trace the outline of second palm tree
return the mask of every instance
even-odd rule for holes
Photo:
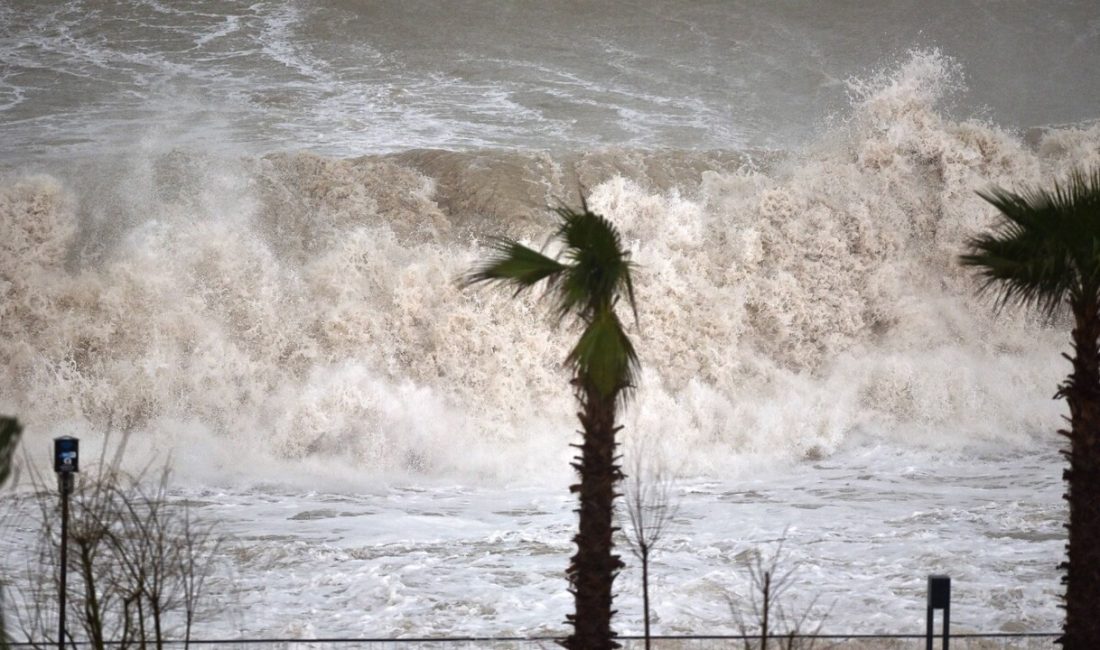
[[[1014,302],[1038,308],[1050,318],[1067,308],[1073,318],[1071,372],[1056,394],[1068,400],[1070,429],[1059,432],[1069,440],[1069,448],[1063,452],[1070,466],[1062,472],[1068,487],[1065,497],[1069,505],[1067,560],[1061,564],[1066,585],[1064,634],[1058,641],[1068,650],[1095,650],[1100,647],[1100,617],[1096,616],[1100,595],[1100,169],[1089,174],[1075,172],[1064,184],[1056,184],[1052,190],[1035,190],[1018,193],[997,189],[980,195],[999,210],[1003,218],[996,230],[973,237],[967,244],[969,250],[960,259],[962,264],[976,268],[985,282],[984,287],[998,292],[1000,306]]]

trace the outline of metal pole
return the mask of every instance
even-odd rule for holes
[[[930,603],[927,608],[926,633],[926,650],[933,650],[934,622],[934,610]]]
[[[57,646],[58,650],[64,650],[64,642],[66,630],[66,623],[67,559],[68,518],[69,504],[69,497],[73,487],[73,475],[67,472],[59,474],[59,484],[61,495],[61,530],[59,606]]]
[[[69,500],[74,484],[73,474],[79,471],[79,440],[71,436],[59,436],[53,440],[53,457],[54,471],[58,474],[59,488],[61,495],[61,528],[60,551],[58,632],[57,645],[58,650],[64,650],[66,630],[67,561]]]
[[[950,603],[948,602],[943,610],[943,649],[948,650],[950,638]]]
[[[934,610],[939,609],[943,610],[943,620],[942,643],[943,650],[948,650],[950,634],[950,605],[951,581],[949,576],[939,575],[928,575],[928,594],[926,632],[926,650],[932,650],[934,634]]]

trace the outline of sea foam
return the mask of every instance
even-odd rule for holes
[[[339,160],[302,152],[230,159],[191,151],[99,161],[94,168],[60,168],[49,175],[10,174],[0,188],[0,363],[9,379],[0,389],[0,410],[21,416],[33,441],[66,432],[99,441],[107,429],[130,432],[131,445],[215,465],[224,477],[298,466],[359,467],[381,476],[482,476],[511,479],[565,472],[574,406],[563,361],[575,331],[552,323],[537,294],[515,298],[505,291],[461,289],[456,280],[485,254],[489,236],[508,235],[540,248],[553,226],[547,205],[577,202],[579,193],[621,228],[638,264],[639,322],[632,329],[645,368],[637,398],[625,414],[625,439],[656,436],[682,471],[702,475],[729,470],[752,458],[790,462],[826,456],[848,441],[885,440],[905,445],[975,449],[1031,445],[1056,427],[1062,407],[1049,399],[1066,366],[1067,322],[1046,323],[1020,309],[994,312],[992,299],[975,295],[979,283],[955,261],[967,237],[994,224],[996,215],[975,190],[1045,184],[1075,169],[1100,166],[1100,126],[1049,129],[1028,146],[1022,136],[982,121],[952,119],[941,109],[945,94],[961,84],[956,64],[936,52],[917,52],[895,70],[852,84],[852,113],[816,142],[792,153],[608,150],[568,153],[513,151],[416,151]]]

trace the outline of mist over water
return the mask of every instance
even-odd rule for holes
[[[484,255],[489,236],[508,235],[540,248],[552,226],[548,205],[587,199],[621,228],[639,266],[641,387],[624,417],[627,452],[643,439],[684,477],[685,513],[664,570],[663,630],[733,632],[723,595],[745,589],[729,570],[748,549],[785,533],[825,595],[862,585],[863,610],[835,614],[839,629],[903,631],[923,596],[914,578],[941,569],[958,577],[960,626],[986,630],[1048,629],[1054,626],[1062,515],[1055,435],[1065,406],[1049,398],[1067,371],[1068,323],[994,306],[956,261],[965,239],[995,222],[994,212],[974,191],[992,186],[1028,187],[1100,165],[1099,85],[1088,65],[1100,56],[1100,23],[1091,4],[939,3],[792,7],[724,2],[676,8],[607,2],[563,11],[550,4],[434,3],[74,2],[0,4],[0,369],[0,412],[19,414],[32,450],[61,432],[80,436],[92,456],[108,431],[128,433],[133,467],[170,456],[188,496],[238,539],[217,590],[238,582],[256,587],[241,606],[273,612],[248,623],[256,634],[554,633],[567,608],[559,562],[572,524],[567,492],[575,407],[562,361],[576,332],[555,329],[536,297],[458,288],[456,279]],[[634,573],[626,572],[623,621],[635,629]],[[208,629],[235,633],[247,627],[228,613]],[[309,600],[311,622],[285,619]],[[403,567],[430,567],[431,580]]]

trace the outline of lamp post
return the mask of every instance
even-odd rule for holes
[[[54,469],[58,476],[61,505],[60,575],[58,631],[57,644],[58,650],[64,650],[66,602],[68,514],[69,498],[73,490],[75,473],[79,471],[79,439],[69,436],[61,436],[54,439]]]

